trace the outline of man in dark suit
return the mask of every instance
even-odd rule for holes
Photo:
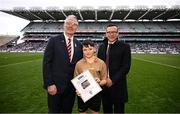
[[[102,98],[103,108],[104,113],[124,113],[125,103],[128,99],[127,89],[127,85],[126,76],[130,69],[131,61],[131,55],[130,46],[127,44],[123,43],[119,41],[118,40],[119,33],[118,26],[114,24],[111,24],[107,26],[106,31],[106,39],[104,40],[102,45],[100,45],[98,52],[98,57],[106,62],[108,73],[107,83],[103,90],[102,94]]]
[[[76,62],[81,59],[83,55],[82,52],[82,47],[80,43],[75,39],[74,38],[74,34],[76,31],[78,26],[78,22],[76,16],[72,15],[70,15],[65,19],[64,24],[64,33],[60,35],[50,38],[44,53],[43,66],[43,71],[44,87],[47,91],[48,97],[48,112],[51,113],[72,113],[72,109],[74,104],[75,96],[75,90],[72,85],[70,80],[73,78],[74,70]]]

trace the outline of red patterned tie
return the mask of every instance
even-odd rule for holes
[[[69,37],[67,47],[69,59],[71,62],[71,39]]]

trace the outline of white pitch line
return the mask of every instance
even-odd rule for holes
[[[175,66],[161,63],[160,62],[156,62],[148,60],[138,58],[134,57],[133,56],[134,59],[147,62],[160,65],[169,67],[173,68],[178,69],[180,70],[180,67]]]
[[[4,65],[1,65],[0,68],[3,67],[12,66],[20,64],[28,63],[33,62],[40,61],[42,59],[40,59],[36,60],[28,61],[16,63]]]

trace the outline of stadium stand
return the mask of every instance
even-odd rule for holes
[[[10,42],[14,42],[14,41],[18,40],[19,36],[9,35],[0,35],[0,46],[2,46]]]
[[[73,7],[67,7],[60,9],[57,7],[50,7],[45,10],[39,7],[33,7],[29,9],[26,9],[22,7],[16,7],[12,10],[0,10],[0,11],[22,18],[30,21],[31,22],[20,31],[24,33],[22,38],[25,42],[21,44],[14,45],[13,47],[0,48],[1,51],[5,51],[30,52],[42,52],[46,45],[49,38],[63,32],[63,21],[67,15],[72,14],[76,15],[80,24],[79,28],[75,36],[78,40],[82,41],[86,39],[91,39],[97,43],[97,44],[101,43],[104,38],[105,30],[106,26],[110,23],[116,23],[120,28],[119,34],[120,32],[119,40],[130,44],[132,53],[144,53],[167,54],[180,54],[180,6],[176,5],[169,8],[165,6],[154,6],[151,8],[144,6],[136,6],[133,10],[127,6],[119,6],[114,9],[110,7],[99,7],[97,10],[92,7],[83,7],[80,9]]]
[[[20,37],[21,36],[11,35],[1,35],[0,38],[0,51],[7,51],[7,49],[16,45],[18,40]]]

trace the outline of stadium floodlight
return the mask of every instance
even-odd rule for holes
[[[156,9],[166,9],[168,8],[164,5],[155,5],[151,8]]]
[[[130,8],[131,7],[125,5],[123,6],[118,6],[113,10],[129,10]]]
[[[142,5],[138,5],[133,8],[136,10],[144,10],[148,9],[148,6]]]
[[[180,5],[174,5],[170,8],[175,9],[180,9]]]
[[[46,8],[48,11],[59,11],[59,7],[54,6],[51,6]]]
[[[33,11],[42,11],[43,10],[42,7],[30,7],[30,10]]]
[[[13,10],[16,11],[23,11],[27,9],[24,7],[13,7]]]
[[[91,6],[83,6],[83,8],[82,6],[80,10],[85,11],[91,11],[95,9]]]
[[[106,11],[112,10],[112,7],[110,6],[101,6],[97,9],[100,10],[108,10]]]
[[[78,10],[76,7],[72,6],[67,6],[69,7],[64,7],[63,10],[68,11],[72,11],[73,10],[74,11]]]

